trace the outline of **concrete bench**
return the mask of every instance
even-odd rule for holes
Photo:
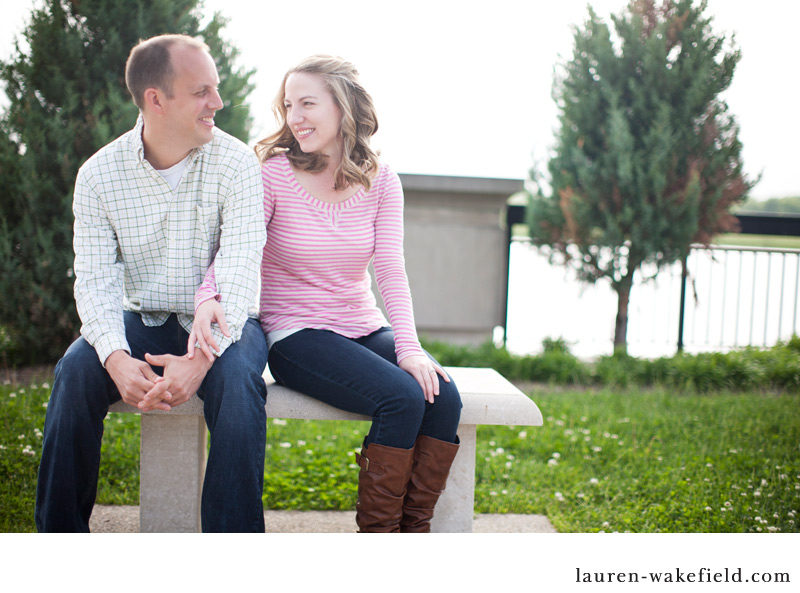
[[[140,494],[140,531],[163,533],[196,532],[200,530],[200,497],[205,469],[207,433],[201,400],[196,396],[171,412],[151,412],[141,416]],[[454,380],[462,396],[463,406],[458,434],[461,444],[450,473],[445,491],[438,502],[431,526],[433,532],[471,532],[473,517],[477,425],[542,425],[542,416],[536,404],[493,369],[446,367],[447,371]],[[268,387],[266,410],[268,418],[322,420],[349,420],[372,421],[369,417],[341,411],[301,393],[276,385],[266,370],[265,377]],[[109,411],[115,413],[141,413],[137,408],[118,401]]]

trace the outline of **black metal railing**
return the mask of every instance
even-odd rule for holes
[[[680,289],[677,338],[677,351],[683,350],[689,344],[695,349],[730,348],[744,346],[770,346],[797,333],[800,299],[800,250],[761,247],[713,246],[693,245],[687,260],[666,271],[659,276],[675,275]],[[741,234],[784,236],[800,236],[800,215],[739,214],[738,218]],[[525,206],[510,205],[506,217],[510,265],[512,225],[525,223]],[[671,317],[662,315],[655,323]],[[506,283],[506,303],[508,299],[508,283]],[[505,330],[508,326],[507,308]]]

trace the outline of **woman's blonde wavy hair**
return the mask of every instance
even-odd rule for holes
[[[353,64],[335,56],[318,54],[308,57],[286,73],[272,107],[280,129],[256,144],[255,150],[261,162],[279,154],[286,154],[292,165],[299,169],[313,173],[324,170],[327,164],[327,156],[320,154],[302,152],[287,122],[285,102],[285,87],[288,77],[292,74],[302,72],[321,76],[334,99],[341,112],[340,132],[344,141],[343,161],[334,173],[335,189],[339,190],[352,185],[363,185],[367,191],[379,167],[378,155],[369,145],[370,139],[378,129],[378,121],[372,98],[360,83],[357,70]]]

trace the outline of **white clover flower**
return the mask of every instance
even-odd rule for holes
[[[41,386],[42,389],[48,389],[50,388],[50,384],[47,382],[43,382]]]
[[[497,492],[495,491],[491,491],[489,492],[490,496],[497,496]]]
[[[705,509],[705,511],[711,511],[713,510],[710,506],[706,506]]]
[[[505,463],[505,467],[510,469],[512,466],[513,465],[512,462],[509,461]]]
[[[307,445],[305,440],[298,440],[297,442],[297,446],[300,447]]]
[[[585,496],[584,493],[580,492],[575,496],[582,499],[586,497]]]
[[[559,452],[554,452],[552,455],[553,458],[558,459],[561,457],[561,456]]]
[[[506,489],[505,489],[501,491],[501,494],[506,495],[508,494],[508,490]]]
[[[527,432],[525,431],[521,431],[520,433],[519,431],[518,437],[521,439],[525,439],[527,436]]]
[[[283,448],[291,448],[291,443],[287,442],[281,442],[279,446]]]
[[[607,521],[605,521],[602,523],[602,527],[609,527],[610,525],[611,524]]]
[[[602,447],[598,446],[595,446],[591,449],[595,452],[599,452],[602,451]]]
[[[564,497],[562,493],[560,492],[555,492],[554,494],[554,498],[558,501],[564,501]]]
[[[558,464],[558,460],[556,459],[549,459],[548,461],[548,465],[551,466],[555,466]]]
[[[283,419],[275,418],[271,422],[275,425],[283,426],[287,425],[287,421]]]
[[[17,395],[16,392],[11,392],[9,395],[10,398],[16,398]]]
[[[600,481],[596,478],[591,478],[589,481],[590,484],[598,484],[599,482]]]

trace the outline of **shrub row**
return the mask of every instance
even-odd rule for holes
[[[545,339],[542,353],[534,355],[514,355],[490,342],[475,346],[462,346],[423,340],[424,346],[442,365],[492,367],[511,380],[538,382],[568,386],[642,387],[662,387],[684,391],[749,390],[762,389],[796,391],[800,388],[800,338],[794,335],[789,341],[780,343],[769,349],[746,348],[724,353],[678,354],[674,356],[649,359],[638,358],[621,353],[601,357],[593,361],[582,361],[572,354],[564,340]]]

